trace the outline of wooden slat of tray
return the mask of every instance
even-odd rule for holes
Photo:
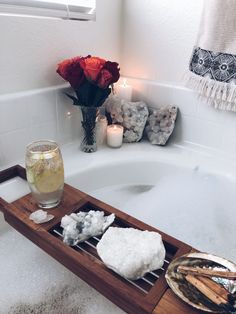
[[[153,312],[153,314],[202,314],[200,313],[205,314],[207,313],[193,308],[189,306],[189,305],[185,303],[173,293],[171,289],[167,289],[167,290],[161,299],[156,307]]]
[[[0,171],[0,183],[1,183],[8,180],[18,176],[22,178],[22,179],[26,179],[26,175],[25,168],[19,165],[16,165],[2,171]]]
[[[206,313],[206,312],[199,310],[189,306],[189,305],[176,296],[170,288],[169,287],[155,308],[152,314],[175,314],[173,313],[180,314],[202,314]],[[197,250],[193,249],[192,248],[191,252],[197,252]]]
[[[159,314],[172,312],[160,312],[159,308],[167,306],[169,301],[174,300],[173,296],[169,298],[169,290],[164,275],[169,262],[174,258],[190,251],[191,247],[132,217],[68,185],[65,185],[64,193],[62,203],[56,208],[47,211],[56,216],[51,222],[41,225],[37,225],[29,220],[29,214],[38,208],[30,194],[29,194],[10,204],[0,198],[0,208],[4,214],[5,220],[17,230],[77,275],[84,280],[125,311],[131,314]],[[63,243],[60,234],[60,221],[63,216],[72,212],[77,212],[81,210],[91,210],[89,209],[102,210],[107,214],[114,213],[116,216],[115,224],[121,227],[134,227],[142,230],[157,231],[162,235],[163,241],[167,252],[166,257],[166,262],[162,270],[149,274],[143,279],[136,281],[128,281],[107,268],[100,259],[97,254],[95,247],[99,237],[92,239],[86,243],[79,244],[77,248],[70,247]],[[24,171],[18,171],[11,169],[11,173],[24,177]],[[190,307],[186,306],[188,311],[174,313],[195,313]],[[9,179],[9,175],[4,174],[5,177]],[[54,232],[59,230],[59,234]],[[180,300],[179,303],[183,304]]]

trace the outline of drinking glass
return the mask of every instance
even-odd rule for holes
[[[56,142],[48,140],[40,140],[29,144],[26,150],[26,168],[27,180],[32,193],[32,195],[35,200],[40,208],[52,208],[57,206],[60,202],[63,193],[64,181],[64,171],[63,162],[60,150],[58,145]]]

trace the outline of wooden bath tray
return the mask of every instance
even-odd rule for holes
[[[61,203],[56,209],[47,210],[56,217],[51,221],[41,225],[37,225],[29,219],[29,214],[37,209],[36,203],[29,194],[11,203],[8,203],[0,197],[0,210],[3,212],[5,220],[18,231],[66,267],[85,281],[126,312],[132,314],[187,314],[200,313],[182,302],[174,295],[168,287],[164,275],[169,263],[176,257],[182,255],[191,251],[191,247],[130,216],[88,195],[69,185],[65,184],[63,199]],[[123,227],[132,227],[143,230],[155,231],[159,232],[162,236],[166,251],[166,257],[164,265],[162,269],[147,274],[144,278],[134,281],[126,280],[115,273],[104,265],[98,256],[96,250],[96,246],[100,237],[94,237],[74,247],[70,247],[63,243],[62,238],[62,230],[60,226],[60,220],[66,214],[81,211],[88,211],[92,209],[104,211],[107,214],[113,213],[117,216],[113,225]],[[16,176],[25,179],[25,169],[18,165],[0,172],[0,182],[8,180]]]

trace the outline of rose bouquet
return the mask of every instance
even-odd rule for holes
[[[65,60],[58,64],[57,73],[64,79],[69,82],[75,93],[75,96],[67,94],[68,97],[72,99],[74,105],[80,106],[82,113],[82,124],[84,135],[81,145],[83,151],[91,152],[96,150],[96,143],[95,132],[96,118],[98,109],[104,102],[111,92],[111,88],[113,83],[117,82],[120,76],[118,63],[104,60],[103,58],[89,56],[85,57],[77,57]]]

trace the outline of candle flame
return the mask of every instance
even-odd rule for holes
[[[113,130],[119,130],[123,129],[123,126],[122,126],[118,124],[111,124],[110,126],[109,124],[107,128]]]

